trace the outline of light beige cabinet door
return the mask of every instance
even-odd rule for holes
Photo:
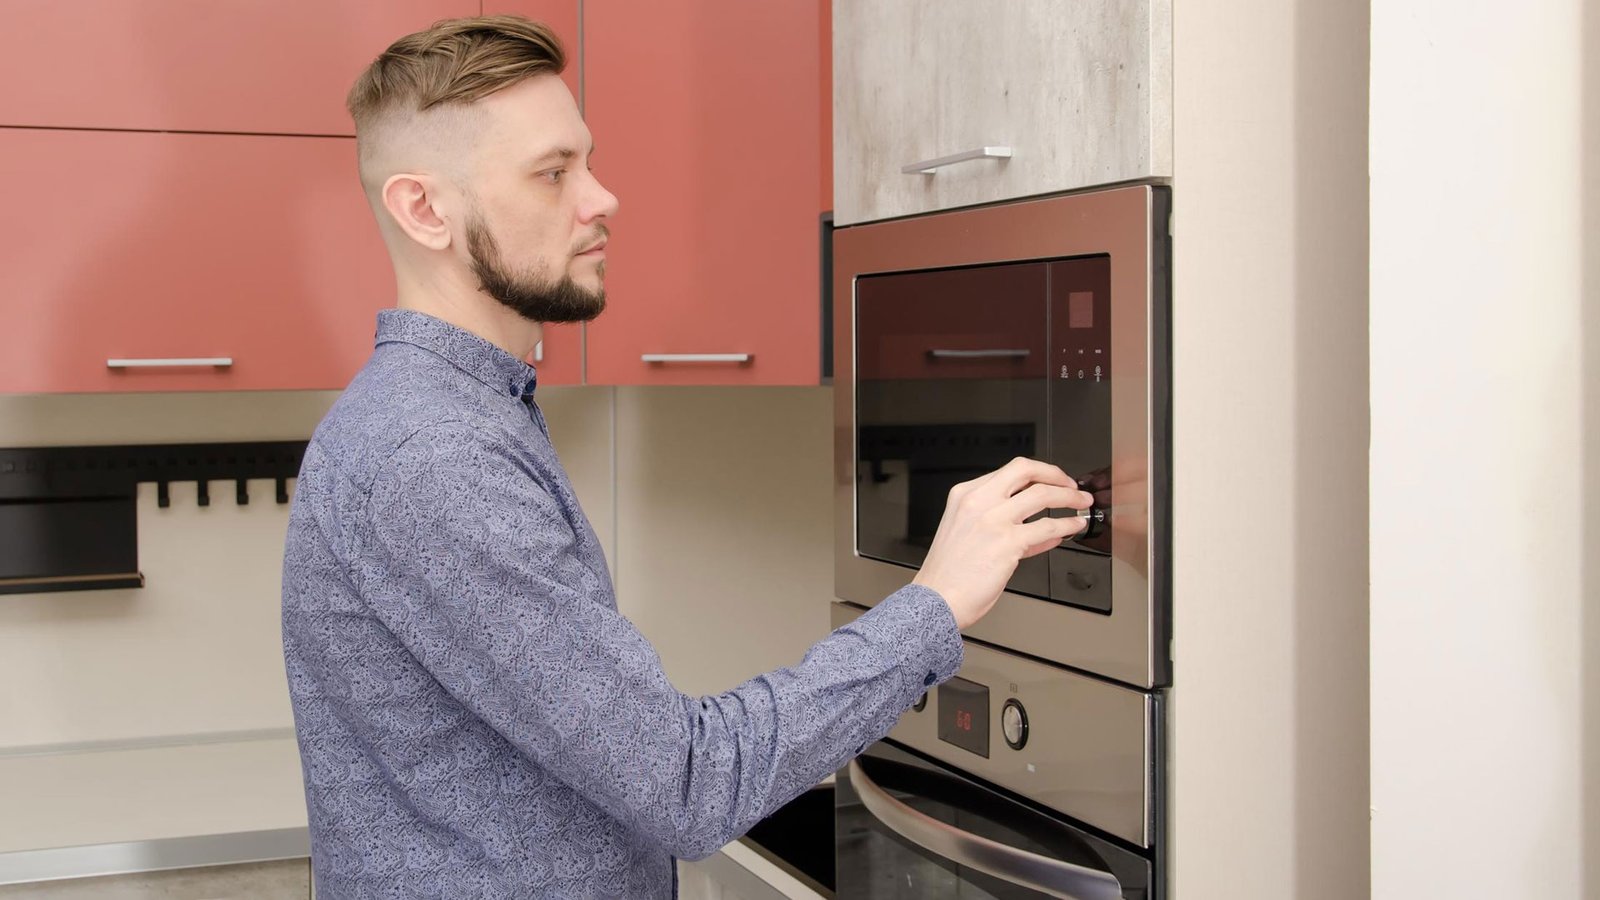
[[[834,4],[834,222],[836,226],[1171,174],[1171,0],[864,0]],[[1010,157],[983,156],[939,166],[930,174],[902,171],[912,164],[983,152],[984,148],[1008,148]]]

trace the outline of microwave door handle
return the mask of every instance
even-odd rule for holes
[[[1123,900],[1121,883],[1110,873],[1057,860],[982,837],[937,820],[897,800],[868,777],[855,760],[848,767],[850,782],[867,810],[885,826],[909,841],[953,862],[1035,891],[1066,900]]]
[[[1031,355],[1031,351],[1027,349],[981,349],[971,350],[929,349],[927,354],[936,359],[966,359],[1025,358]]]

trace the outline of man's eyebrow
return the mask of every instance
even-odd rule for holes
[[[577,155],[576,151],[567,147],[558,147],[547,151],[531,160],[530,166],[540,166],[550,163],[568,161]]]
[[[578,156],[578,152],[574,149],[569,147],[558,147],[550,150],[533,159],[529,165],[535,167],[557,162],[567,162]],[[591,156],[594,152],[594,148],[591,144],[589,152]]]

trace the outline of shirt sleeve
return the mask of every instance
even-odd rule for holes
[[[609,577],[586,566],[576,551],[576,537],[553,496],[511,452],[491,446],[464,425],[446,423],[418,432],[397,451],[372,484],[356,562],[358,586],[374,614],[453,696],[541,767],[678,858],[705,858],[882,737],[921,692],[953,675],[961,664],[962,641],[946,602],[931,589],[910,585],[811,647],[800,664],[761,675],[723,694],[692,698],[673,689],[651,644],[611,606]]]

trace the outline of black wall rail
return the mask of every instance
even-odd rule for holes
[[[145,579],[138,569],[136,497],[139,482],[157,484],[159,507],[170,507],[170,483],[196,481],[198,506],[210,506],[210,481],[234,481],[234,503],[249,504],[248,480],[274,479],[276,503],[289,502],[287,480],[297,476],[307,441],[29,448],[0,448],[0,594],[141,587]]]

